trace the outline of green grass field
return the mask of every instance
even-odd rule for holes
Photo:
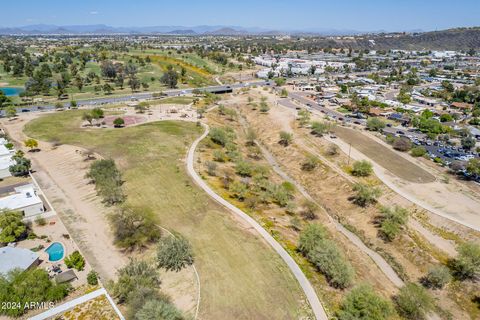
[[[298,284],[282,261],[260,238],[241,227],[224,208],[211,201],[209,197],[194,185],[187,175],[182,161],[190,144],[201,133],[201,129],[194,124],[173,121],[152,123],[123,129],[80,129],[82,111],[69,111],[43,116],[27,124],[25,128],[26,134],[37,139],[87,147],[107,157],[115,159],[124,175],[128,203],[151,209],[157,213],[160,223],[168,229],[177,231],[186,236],[192,243],[196,257],[196,263],[201,279],[201,297],[200,316],[205,319],[297,319],[309,312]]]

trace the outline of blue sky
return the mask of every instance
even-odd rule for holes
[[[139,26],[172,25],[192,26],[199,25],[232,25],[284,30],[327,29],[350,29],[362,31],[374,31],[378,30],[397,31],[418,29],[433,30],[461,26],[480,26],[480,0],[322,0],[240,0],[234,1],[222,0],[178,0],[174,1],[154,0],[82,0],[78,1],[62,0],[23,0],[17,1],[5,0],[0,3],[0,26],[8,27],[35,24],[54,24],[58,25],[87,24],[105,24],[113,26]]]

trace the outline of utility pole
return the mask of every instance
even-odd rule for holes
[[[351,143],[349,143],[349,146],[348,159],[347,165],[349,165],[350,161],[351,153]]]

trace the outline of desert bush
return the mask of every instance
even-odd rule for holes
[[[167,270],[168,271],[174,271],[178,272],[187,266],[192,265],[194,261],[193,251],[191,246],[187,239],[183,237],[179,236],[169,236],[161,239],[157,247],[157,252],[156,259],[158,266]]]
[[[303,162],[301,167],[303,171],[312,171],[318,166],[319,162],[320,162],[318,158],[312,155],[308,155],[304,161]]]
[[[400,233],[403,229],[406,224],[407,224],[409,215],[407,210],[398,206],[394,206],[396,207],[390,208],[384,207],[381,209],[382,213],[380,225],[380,231],[382,235],[385,239],[389,241],[393,241]]]
[[[333,156],[338,154],[339,148],[336,144],[332,143],[328,145],[326,152],[327,154]]]
[[[338,320],[382,320],[389,319],[394,313],[393,307],[390,301],[383,298],[375,293],[371,286],[367,285],[361,285],[356,287],[346,296],[341,305],[340,309],[337,313]]]
[[[424,156],[427,152],[425,148],[422,146],[418,146],[413,148],[412,148],[410,152],[413,157],[420,157]]]
[[[338,248],[334,242],[329,240],[323,240],[321,245],[316,247],[308,254],[308,258],[326,277],[329,282],[333,287],[343,289],[348,287],[352,284],[354,276],[354,270],[343,254]]]
[[[467,242],[458,246],[457,250],[459,255],[454,259],[449,262],[451,268],[455,277],[460,280],[471,279],[476,277],[480,272],[480,245],[473,242]]]
[[[115,213],[110,216],[110,222],[113,230],[114,242],[117,246],[127,250],[132,250],[142,248],[148,244],[160,238],[161,232],[156,223],[156,219],[154,214],[150,209],[124,206],[119,208]]]
[[[98,283],[98,273],[93,270],[91,270],[87,275],[87,283],[90,285],[97,285]]]
[[[377,199],[381,194],[381,190],[375,187],[360,183],[356,183],[353,187],[353,191],[357,192],[356,193],[353,197],[353,202],[358,205],[364,207],[368,206],[370,204],[376,203]]]
[[[225,153],[221,150],[214,150],[213,153],[213,160],[219,162],[225,162],[227,159],[227,157]]]
[[[235,166],[235,170],[237,174],[243,177],[251,177],[253,174],[255,169],[253,164],[247,161],[241,160],[239,161],[237,161]]]
[[[352,172],[351,170],[352,175],[356,176],[365,177],[371,175],[373,171],[372,165],[369,161],[365,160],[354,161],[353,165]]]
[[[300,234],[299,240],[297,248],[302,254],[306,255],[313,250],[316,246],[321,245],[321,241],[327,238],[327,231],[322,225],[314,223],[310,223],[304,228]]]
[[[396,138],[393,143],[393,148],[397,150],[405,152],[411,149],[412,145],[411,141],[407,138],[401,137],[397,138]]]
[[[452,277],[448,268],[444,266],[440,265],[438,265],[429,269],[428,273],[427,274],[422,280],[422,282],[426,287],[436,289],[440,289],[444,287],[445,285],[451,281]]]
[[[228,189],[232,197],[242,201],[246,198],[248,193],[248,189],[246,185],[244,183],[234,180],[236,181],[231,182],[229,185]]]
[[[213,176],[217,175],[216,174],[217,165],[216,163],[211,161],[207,161],[205,164],[207,171],[208,175]]]
[[[171,320],[181,320],[185,319],[181,312],[171,303],[164,300],[159,300],[155,299],[146,301],[142,308],[136,312],[135,316],[135,320],[150,320],[154,319]]]
[[[318,206],[313,202],[309,200],[306,200],[303,204],[303,209],[301,213],[303,217],[307,220],[313,220],[317,218],[317,214],[316,214],[318,210]]]
[[[311,133],[317,136],[322,136],[326,133],[330,131],[332,128],[332,127],[329,123],[325,122],[321,122],[315,121],[311,123]]]
[[[141,288],[145,288],[158,289],[161,283],[156,266],[142,260],[130,259],[129,263],[117,272],[118,276],[116,282],[111,283],[112,295],[117,299],[119,303],[123,303],[137,290]]]
[[[280,144],[286,147],[292,143],[293,139],[293,134],[285,131],[281,131],[279,134],[280,139],[279,140],[279,144]]]
[[[403,316],[408,319],[416,320],[425,319],[428,313],[433,310],[434,306],[434,301],[428,292],[424,288],[417,284],[413,283],[409,283],[400,289],[399,294],[395,298],[395,300],[398,312]]]
[[[367,129],[373,131],[380,131],[385,128],[386,125],[384,121],[376,117],[371,117],[367,119]]]

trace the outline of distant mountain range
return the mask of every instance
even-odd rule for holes
[[[290,35],[312,34],[313,35],[345,35],[364,34],[364,32],[353,30],[321,29],[295,30],[276,30],[256,27],[248,28],[237,26],[213,25],[203,25],[190,27],[182,26],[161,26],[139,27],[114,27],[102,24],[92,25],[70,25],[62,26],[41,24],[16,27],[0,27],[0,35],[41,35],[96,34],[158,34],[213,35]]]
[[[266,36],[291,35],[300,36],[316,36],[315,46],[321,48],[329,47],[378,50],[383,49],[428,50],[457,50],[480,49],[480,27],[458,28],[436,31],[424,32],[420,30],[412,30],[405,32],[390,33],[381,30],[373,32],[364,32],[353,30],[321,29],[289,30],[274,30],[262,28],[248,28],[236,26],[212,25],[203,25],[190,27],[182,26],[120,27],[114,27],[102,24],[92,25],[75,25],[63,26],[39,24],[20,27],[6,28],[0,27],[0,35],[103,35],[126,34],[130,35],[141,34],[176,35],[196,36],[205,35],[245,36],[249,35]],[[338,37],[347,35],[352,37]]]

